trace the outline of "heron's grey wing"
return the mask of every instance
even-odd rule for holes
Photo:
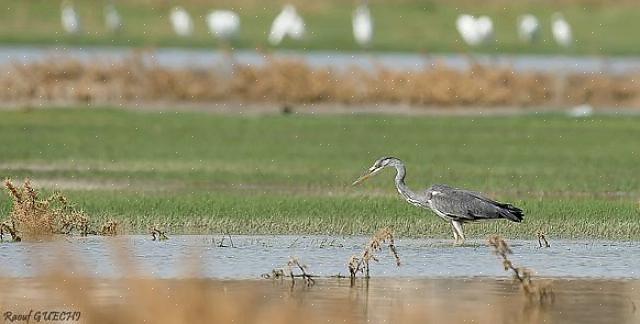
[[[524,215],[520,209],[511,205],[498,202],[485,197],[475,192],[441,186],[431,190],[431,204],[434,209],[448,216],[460,221],[476,221],[486,219],[493,219],[504,218],[516,222],[520,222]]]

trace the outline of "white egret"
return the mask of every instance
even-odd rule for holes
[[[572,45],[573,39],[571,28],[568,22],[564,18],[562,14],[557,12],[552,15],[552,24],[551,22],[552,32],[553,36],[557,44],[566,48]]]
[[[356,9],[353,14],[352,22],[353,26],[353,31],[354,37],[357,43],[361,46],[365,47],[369,46],[372,40],[373,34],[373,21],[368,6],[365,4],[360,4]]]
[[[70,1],[66,0],[62,2],[61,17],[62,26],[66,33],[71,34],[78,34],[81,30],[81,23],[80,18],[73,5]]]
[[[180,36],[184,37],[191,36],[193,32],[194,27],[193,26],[193,22],[188,12],[184,8],[177,6],[179,7],[174,7],[171,11],[170,15],[170,19],[175,33]]]
[[[224,40],[228,40],[236,37],[239,32],[240,28],[240,19],[237,13],[233,11],[227,10],[216,10],[208,14],[206,18],[207,24],[210,31],[215,37]]]
[[[456,27],[460,35],[465,42],[469,45],[474,46],[480,43],[479,38],[478,40],[478,35],[475,29],[475,18],[472,16],[467,14],[459,15],[456,21]]]
[[[273,45],[277,45],[287,36],[293,39],[298,40],[304,36],[305,28],[304,20],[298,14],[294,6],[289,4],[284,7],[283,9],[274,20],[272,24],[268,40]]]
[[[105,23],[108,30],[113,33],[116,33],[121,31],[123,27],[123,23],[120,15],[113,4],[114,3],[108,3],[105,7],[104,11],[105,19]]]
[[[539,37],[540,29],[540,25],[539,21],[537,17],[531,14],[526,14],[518,17],[518,35],[521,41],[528,43],[532,43]]]
[[[481,16],[477,18],[467,14],[459,15],[456,21],[456,27],[461,36],[466,43],[471,46],[477,46],[489,42],[493,37],[494,32],[493,25],[491,18],[487,16]]]
[[[481,16],[476,19],[476,27],[479,34],[479,37],[481,41],[481,44],[487,43],[493,40],[494,34],[494,30],[493,23],[490,17],[486,16]]]

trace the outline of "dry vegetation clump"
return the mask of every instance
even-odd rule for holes
[[[308,266],[300,262],[298,258],[292,256],[287,263],[286,267],[277,268],[273,269],[270,273],[266,273],[262,275],[263,278],[268,279],[283,279],[288,276],[291,280],[291,287],[294,287],[295,283],[295,278],[303,278],[304,281],[307,287],[313,286],[315,284],[314,275],[308,273]]]
[[[167,99],[179,101],[197,101],[218,99],[215,89],[218,82],[215,75],[207,71],[186,69],[174,70],[162,68],[140,55],[134,55],[129,58],[118,62],[86,62],[58,57],[27,64],[11,64],[2,68],[4,74],[0,79],[0,98],[7,101],[30,101],[34,100],[60,102],[91,102],[114,103],[156,99]]]
[[[4,233],[9,233],[14,241],[20,241],[24,238],[40,238],[58,234],[71,235],[74,231],[85,237],[90,234],[111,235],[117,235],[118,222],[108,221],[98,232],[91,229],[90,218],[85,212],[76,208],[65,196],[58,192],[53,193],[49,198],[39,199],[39,192],[32,185],[30,180],[26,179],[21,187],[16,187],[11,180],[7,179],[4,183],[13,201],[12,209],[8,219],[0,224],[0,239]]]
[[[284,103],[337,103],[341,104],[398,103],[422,106],[512,106],[592,104],[599,106],[640,106],[640,85],[636,74],[610,75],[590,73],[563,74],[515,71],[507,66],[491,67],[473,63],[469,70],[459,70],[438,64],[418,70],[398,70],[380,66],[368,69],[353,66],[343,69],[324,67],[315,68],[301,60],[268,58],[265,65],[248,65],[234,64],[209,68],[167,68],[155,63],[144,54],[135,54],[128,58],[117,62],[84,61],[55,57],[34,63],[6,65],[0,68],[0,99],[18,104],[31,104],[41,102],[120,104],[134,102],[174,101],[179,102],[208,102],[231,101]]]
[[[109,236],[114,236],[118,234],[119,227],[120,223],[117,221],[112,220],[105,222],[102,226],[101,224],[100,229],[98,232],[100,235]]]
[[[358,272],[363,273],[367,279],[370,277],[369,271],[370,267],[370,261],[379,261],[375,253],[381,251],[385,243],[395,258],[397,266],[400,266],[401,262],[395,244],[393,233],[389,228],[383,228],[376,233],[364,249],[362,253],[359,257],[355,255],[351,256],[348,263],[348,267],[352,283],[353,283]]]
[[[538,231],[537,234],[538,241],[539,245],[539,247],[543,248],[543,241],[544,243],[544,247],[549,248],[550,246],[550,244],[546,238],[546,235],[544,231]]]
[[[512,271],[515,280],[519,283],[525,294],[530,300],[535,300],[540,304],[553,303],[555,296],[554,292],[549,285],[534,283],[532,279],[533,272],[529,269],[522,267],[516,267],[507,256],[512,254],[512,250],[508,245],[506,241],[499,236],[495,235],[490,237],[488,241],[490,245],[494,249],[494,253],[501,258],[505,271]]]
[[[38,198],[39,192],[33,188],[29,179],[25,180],[21,187],[16,187],[8,178],[4,183],[13,201],[13,206],[8,220],[3,223],[3,229],[5,229],[11,234],[13,241],[19,241],[26,237],[38,237],[52,235],[71,226],[74,220],[83,216],[81,211],[69,210],[67,199],[58,193],[55,193],[48,198],[43,200]]]
[[[149,231],[152,237],[152,241],[157,241],[155,240],[161,241],[168,240],[168,236],[166,235],[166,231],[157,224],[155,224],[149,227]]]

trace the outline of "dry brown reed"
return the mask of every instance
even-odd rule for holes
[[[117,235],[118,222],[110,221],[104,224],[99,231],[92,230],[90,218],[86,213],[69,202],[67,198],[59,192],[55,192],[49,197],[45,199],[39,199],[39,193],[32,185],[30,180],[26,179],[21,187],[16,187],[10,179],[6,179],[4,183],[13,202],[13,206],[8,219],[0,223],[0,240],[5,233],[9,233],[14,241],[20,241],[25,238],[32,239],[41,239],[57,234],[64,234],[69,235],[76,231],[80,236],[95,235]]]
[[[40,102],[116,104],[146,102],[218,102],[222,101],[267,102],[282,104],[325,103],[354,104],[395,103],[423,106],[524,106],[589,104],[608,107],[640,107],[640,78],[632,73],[625,75],[608,75],[587,73],[563,74],[515,71],[508,67],[491,67],[475,64],[468,70],[461,71],[441,64],[411,71],[390,69],[380,66],[372,70],[355,67],[345,69],[315,68],[300,60],[269,58],[265,65],[235,65],[231,67],[176,69],[159,66],[143,55],[133,55],[127,59],[115,62],[87,62],[57,57],[33,63],[0,66],[0,97],[3,101],[26,105]]]
[[[549,284],[537,284],[532,281],[533,272],[529,269],[522,267],[516,267],[508,257],[513,253],[506,241],[499,236],[493,234],[488,241],[490,246],[494,249],[493,253],[501,258],[505,271],[512,271],[514,278],[519,284],[526,296],[531,300],[536,300],[539,304],[554,303],[555,295]]]
[[[355,255],[351,256],[348,262],[348,268],[352,282],[354,281],[358,272],[363,273],[366,279],[370,278],[370,261],[379,261],[375,253],[381,251],[385,243],[395,258],[397,267],[401,265],[401,261],[396,249],[394,237],[392,231],[388,228],[384,228],[375,233],[370,242],[365,247],[362,253],[359,257]]]

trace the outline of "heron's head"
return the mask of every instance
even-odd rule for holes
[[[383,169],[388,166],[394,166],[396,161],[400,161],[396,158],[392,157],[382,157],[374,162],[374,163],[367,171],[364,175],[360,177],[355,181],[354,181],[352,185],[356,185],[373,176],[380,172]]]

